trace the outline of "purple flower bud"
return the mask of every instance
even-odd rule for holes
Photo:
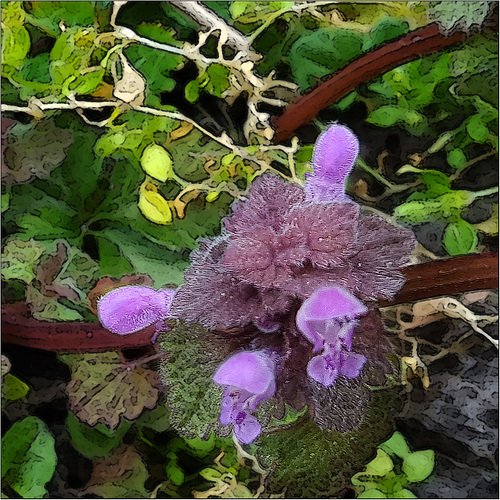
[[[102,297],[98,303],[98,313],[99,319],[105,328],[115,333],[123,335],[136,332],[152,324],[169,316],[170,309],[173,298],[175,294],[175,290],[171,289],[155,290],[149,287],[137,286],[125,286],[113,290]]]
[[[263,351],[254,351],[250,352],[240,352],[226,360],[218,370],[213,377],[215,383],[224,387],[224,392],[221,404],[220,422],[224,425],[233,424],[236,437],[241,443],[248,444],[255,440],[260,433],[262,427],[255,417],[250,414],[249,410],[255,411],[259,403],[271,397],[275,391],[275,364],[273,359]]]
[[[317,352],[323,349],[323,353],[311,359],[308,365],[308,375],[322,385],[331,386],[340,374],[353,378],[358,376],[366,360],[365,356],[350,352],[357,317],[367,313],[368,309],[361,301],[347,291],[339,287],[330,287],[317,290],[303,303],[296,316],[296,324],[305,337],[314,345],[313,352]]]
[[[306,178],[306,191],[307,199],[319,202],[339,201],[343,203],[351,201],[344,193],[344,183],[346,178],[353,166],[359,151],[359,144],[357,138],[352,131],[343,125],[333,124],[319,136],[314,149],[312,161],[314,173]]]

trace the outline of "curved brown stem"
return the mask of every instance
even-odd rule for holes
[[[58,322],[42,322],[31,317],[30,312],[25,303],[2,304],[2,337],[4,342],[58,352],[94,352],[110,350],[121,350],[151,345],[155,329],[150,326],[134,334],[120,335],[109,332],[98,323]],[[393,301],[380,303],[380,307],[443,295],[451,295],[474,290],[498,288],[498,253],[470,255],[425,263],[403,269],[407,279],[406,284]]]
[[[402,64],[418,58],[423,55],[429,54],[458,43],[465,39],[465,34],[458,32],[448,37],[441,33],[437,24],[432,24],[411,32],[402,38],[387,44],[369,53],[362,56],[321,84],[315,89],[287,107],[283,114],[273,120],[276,131],[274,140],[278,143],[286,140],[302,125],[308,123],[321,111],[361,84]]]

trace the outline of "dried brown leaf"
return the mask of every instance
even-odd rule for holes
[[[155,408],[158,399],[160,384],[157,373],[152,370],[123,363],[118,353],[110,352],[107,353],[75,355],[71,357],[70,366],[72,377],[67,389],[71,409],[80,420],[92,426],[101,423],[112,429],[117,428],[123,418],[130,420],[137,419],[145,408]]]
[[[91,477],[86,487],[81,494],[84,495],[93,495],[104,498],[148,498],[149,493],[144,486],[145,481],[149,478],[149,473],[141,456],[135,447],[130,445],[123,445],[115,450],[111,456],[99,461],[95,462]]]

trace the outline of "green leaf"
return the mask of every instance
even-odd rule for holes
[[[205,479],[212,482],[217,482],[221,477],[222,473],[216,470],[217,469],[209,468],[205,468],[198,473]]]
[[[405,20],[392,17],[383,17],[371,30],[369,41],[370,41],[370,48],[376,46],[393,39],[401,36],[409,31],[409,25]]]
[[[408,444],[403,436],[399,431],[395,431],[393,435],[386,441],[380,445],[380,448],[391,455],[395,455],[403,459],[410,451]]]
[[[181,284],[183,280],[183,275],[185,270],[189,264],[179,253],[172,251],[163,246],[153,243],[139,233],[134,231],[106,228],[99,233],[99,236],[105,237],[109,241],[115,244],[119,249],[121,253],[131,264],[136,272],[149,275],[153,280],[157,287],[163,286],[170,283]]]
[[[84,423],[80,422],[74,414],[70,412],[67,417],[65,423],[70,436],[71,443],[75,450],[87,458],[106,457],[117,447],[121,444],[123,437],[131,426],[130,421],[124,420],[117,429],[113,431],[101,424],[97,424],[94,428]]]
[[[177,465],[177,462],[172,460],[165,468],[165,472],[168,479],[175,485],[179,486],[184,483],[185,477],[184,471]]]
[[[8,486],[23,498],[41,498],[47,494],[46,484],[53,476],[57,461],[55,449],[55,441],[46,424],[37,417],[29,416],[20,421],[15,422],[2,438],[2,484]]]
[[[451,182],[449,178],[444,173],[434,170],[423,170],[420,175],[420,179],[426,188],[425,195],[429,198],[436,198],[442,195],[450,192],[450,188]]]
[[[479,115],[473,115],[468,121],[466,127],[467,132],[471,139],[472,139],[476,142],[481,143],[485,143],[490,135],[490,132],[484,123],[483,118]]]
[[[445,220],[451,217],[457,217],[462,209],[470,202],[470,195],[465,191],[452,191],[442,195],[437,198],[429,200],[421,199],[420,200],[408,201],[398,206],[394,211],[394,215],[401,220],[412,224],[416,224],[430,221],[441,220]]]
[[[60,35],[59,24],[62,20],[67,27],[80,26],[89,26],[93,24],[95,16],[95,12],[92,3],[88,1],[82,2],[71,2],[45,1],[43,2],[34,2],[31,6],[29,11],[32,17],[32,22],[38,27],[42,29],[52,36],[56,36]]]
[[[454,28],[458,28],[462,31],[467,31],[473,26],[481,26],[489,12],[490,2],[484,1],[475,1],[473,2],[431,2],[431,5],[429,14],[431,19],[435,19],[446,32],[451,32]]]
[[[298,498],[337,498],[348,483],[353,473],[360,470],[375,452],[377,445],[390,431],[392,425],[390,416],[394,407],[394,394],[381,391],[373,395],[365,416],[357,428],[349,432],[323,431],[314,423],[308,419],[304,419],[292,428],[285,431],[261,435],[256,443],[256,454],[263,467],[276,467],[273,473],[271,485],[273,492],[279,492],[287,485],[287,496]]]
[[[423,450],[422,451],[418,451],[408,454],[404,459],[402,469],[410,482],[419,482],[424,480],[433,472],[435,461],[435,455],[433,450]]]
[[[30,392],[30,387],[21,380],[15,376],[8,372],[3,378],[2,383],[1,393],[3,398],[7,401],[15,401],[23,398]]]
[[[460,148],[455,148],[453,149],[447,153],[447,161],[449,165],[455,168],[460,168],[464,166],[467,162],[467,158],[463,152]]]
[[[27,284],[31,282],[36,276],[37,267],[40,261],[40,257],[46,252],[46,247],[33,240],[24,241],[16,238],[11,238],[5,245],[2,252],[2,263],[1,274],[3,279],[8,280],[14,279],[19,280]]]
[[[458,219],[457,221],[449,224],[446,228],[443,237],[443,245],[446,251],[452,256],[462,255],[472,253],[475,251],[478,244],[478,240],[477,231],[473,225],[462,219]]]
[[[211,94],[217,97],[222,97],[223,92],[230,87],[229,77],[230,71],[227,67],[221,64],[217,63],[211,63],[206,70],[206,74],[209,79],[207,85],[203,88]]]
[[[105,72],[103,68],[99,68],[76,77],[69,86],[70,90],[78,95],[86,95],[91,93],[96,90],[103,80],[104,74]]]
[[[333,73],[344,66],[350,61],[359,56],[362,52],[363,37],[356,31],[344,29],[320,28],[304,34],[292,45],[288,59],[295,80],[302,90],[306,90],[317,83],[321,78]]]
[[[149,498],[150,493],[145,487],[145,482],[149,479],[150,475],[147,467],[137,449],[131,445],[124,445],[114,450],[112,455],[103,459],[93,461],[93,468],[91,477],[85,488],[80,491],[80,496],[86,496],[90,498]]]
[[[392,498],[390,497],[389,496],[377,489],[371,489],[366,491],[365,491],[357,496],[357,498]]]
[[[2,75],[9,76],[16,72],[14,71],[20,68],[23,61],[27,55],[30,49],[30,37],[28,32],[23,25],[25,18],[25,13],[20,2],[6,2],[2,4],[2,19],[1,42]]]
[[[403,488],[403,489],[393,493],[392,498],[418,498],[417,496],[413,494],[410,490],[406,489]]]
[[[366,465],[366,473],[370,475],[377,476],[383,476],[390,472],[394,467],[394,465],[390,457],[382,449],[378,449],[376,457]]]
[[[196,102],[198,100],[199,96],[200,89],[200,85],[198,80],[192,80],[186,84],[184,92],[185,92],[185,96],[188,101],[192,103]]]
[[[144,149],[141,157],[140,162],[143,169],[146,173],[155,179],[164,182],[172,176],[172,157],[166,149],[157,144],[151,144]]]

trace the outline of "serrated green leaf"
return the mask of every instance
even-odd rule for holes
[[[295,80],[302,90],[306,90],[317,83],[321,78],[333,73],[344,66],[350,61],[359,56],[362,52],[363,36],[353,30],[325,28],[321,28],[305,33],[292,45],[288,59]]]
[[[289,430],[261,435],[256,443],[256,454],[263,467],[277,466],[273,474],[271,485],[273,493],[280,491],[287,485],[287,496],[302,498],[337,498],[354,472],[359,471],[374,453],[379,442],[389,431],[392,424],[390,416],[394,403],[394,395],[389,392],[375,394],[360,425],[350,432],[322,431],[309,418],[302,421]]]
[[[425,480],[432,472],[434,468],[435,458],[434,450],[423,450],[411,453],[406,456],[403,461],[402,469],[410,482],[419,482]]]
[[[450,255],[454,256],[468,254],[474,252],[478,244],[477,230],[473,225],[462,219],[456,221],[449,224],[446,228],[443,237],[443,245],[445,249]]]
[[[46,484],[53,476],[57,461],[55,449],[55,441],[47,425],[39,417],[30,416],[15,422],[2,438],[2,484],[8,486],[23,498],[43,498],[47,493]]]
[[[403,436],[399,431],[395,431],[393,435],[386,441],[380,445],[380,448],[389,454],[399,456],[397,457],[404,458],[410,451],[408,444]]]
[[[383,451],[382,449],[378,449],[376,457],[366,465],[366,473],[370,475],[377,476],[383,476],[390,472],[394,468],[394,464],[388,454]]]

